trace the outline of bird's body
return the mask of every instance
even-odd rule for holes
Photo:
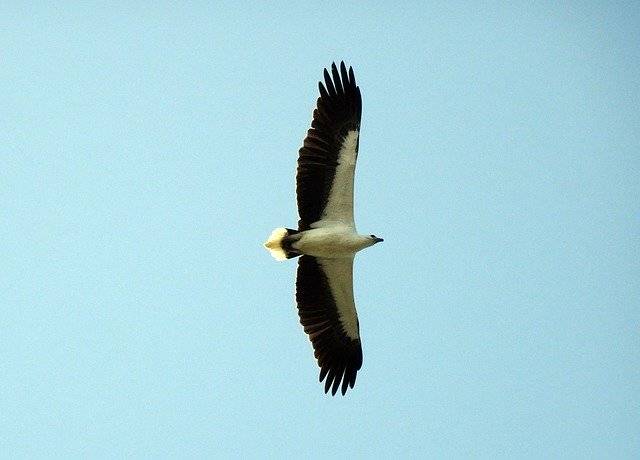
[[[357,252],[375,243],[369,235],[360,235],[355,232],[353,228],[342,224],[334,224],[334,225],[315,228],[298,233],[299,239],[291,244],[291,247],[302,254],[318,257],[334,258],[343,257],[352,257]]]
[[[264,245],[278,261],[300,256],[297,275],[296,296],[300,320],[313,345],[314,353],[320,367],[320,381],[325,380],[325,392],[331,390],[334,395],[341,383],[342,394],[355,383],[356,375],[362,364],[362,353],[358,321],[353,294],[353,262],[355,253],[382,240],[372,235],[357,235],[353,214],[353,190],[355,167],[358,154],[361,111],[361,97],[351,67],[347,73],[345,65],[341,62],[340,71],[332,64],[332,79],[327,70],[324,71],[325,86],[319,83],[320,94],[310,130],[299,153],[297,177],[297,198],[300,217],[297,230],[280,228],[274,230]]]

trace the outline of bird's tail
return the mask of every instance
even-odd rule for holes
[[[300,253],[294,250],[291,245],[296,239],[289,238],[299,233],[300,231],[286,228],[275,228],[272,232],[264,245],[270,252],[270,253],[275,259],[280,261],[295,257],[300,255]]]

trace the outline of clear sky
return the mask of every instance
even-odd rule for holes
[[[65,2],[0,6],[0,458],[210,458],[214,457],[505,458],[639,458],[640,442],[640,6],[631,2],[471,2],[321,3],[211,2]],[[294,300],[295,261],[276,263],[261,245],[274,227],[297,225],[294,182],[296,155],[308,126],[323,68],[343,59],[353,67],[363,95],[362,133],[356,183],[357,229],[386,239],[356,257],[355,287],[365,359],[355,389],[342,398],[324,395],[311,347],[298,322]]]

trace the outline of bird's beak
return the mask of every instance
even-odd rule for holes
[[[375,238],[375,243],[383,242],[384,240],[381,238]]]

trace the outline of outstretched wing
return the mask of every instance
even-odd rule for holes
[[[347,70],[343,61],[339,71],[334,62],[331,68],[331,76],[325,68],[324,73],[324,83],[319,83],[320,96],[317,101],[317,106],[313,113],[312,125],[299,152],[297,174],[297,197],[299,216],[299,229],[304,230],[338,222],[354,227],[353,208],[353,182],[359,142],[359,136],[362,105],[360,90],[356,83],[352,67]]]
[[[342,395],[346,393],[348,387],[353,388],[357,372],[361,367],[363,360],[357,315],[353,294],[353,257],[343,258],[318,258],[304,255],[299,260],[296,285],[296,298],[300,320],[313,345],[315,357],[321,369],[319,379],[321,383],[325,379],[325,394],[330,388],[333,396],[341,385]]]

